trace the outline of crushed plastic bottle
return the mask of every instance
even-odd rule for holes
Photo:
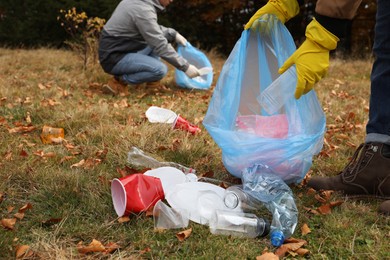
[[[131,147],[130,151],[128,153],[127,162],[137,167],[143,167],[156,168],[165,166],[169,166],[174,167],[182,171],[187,174],[187,175],[191,173],[192,175],[189,175],[190,178],[193,178],[193,173],[194,175],[196,173],[195,169],[184,166],[174,162],[161,162],[147,155],[140,149],[136,147]]]
[[[269,172],[268,167],[260,164],[255,164],[254,166],[244,169],[242,173],[243,190],[256,199],[264,203],[266,208],[273,214],[271,225],[270,238],[272,245],[278,247],[282,245],[285,239],[290,237],[293,233],[296,227],[298,219],[298,211],[293,196],[292,192],[288,185],[278,176]]]

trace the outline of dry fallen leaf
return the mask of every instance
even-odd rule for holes
[[[25,133],[34,131],[36,128],[33,126],[18,126],[20,127],[11,128],[13,129],[8,129],[8,131],[10,134],[17,133]]]
[[[105,253],[109,254],[113,252],[118,249],[120,249],[120,246],[117,244],[113,242],[110,242],[105,245],[106,250]]]
[[[96,252],[102,252],[106,251],[106,249],[102,243],[100,241],[93,239],[91,243],[87,246],[83,246],[82,243],[82,242],[77,245],[77,249],[79,253],[84,254]]]
[[[311,231],[307,224],[305,223],[304,223],[301,228],[302,235],[305,235],[311,232]]]
[[[178,240],[182,242],[183,241],[188,238],[191,234],[192,232],[192,228],[185,230],[176,234],[176,236],[178,239]]]
[[[118,218],[118,222],[121,223],[125,223],[130,221],[130,217],[129,216],[126,216]]]
[[[77,163],[74,164],[69,167],[72,168],[76,168],[74,167],[78,168],[82,167],[85,163],[85,160],[83,159]]]
[[[331,212],[331,208],[329,204],[325,204],[321,205],[319,208],[318,206],[318,211],[323,215],[330,214]]]
[[[33,256],[34,252],[32,251],[28,245],[21,245],[16,248],[16,259],[26,259]]]
[[[10,213],[14,210],[15,207],[10,205],[10,206],[7,207],[7,212]]]
[[[31,209],[32,209],[32,204],[28,203],[26,204],[20,208],[19,208],[18,212],[20,213],[24,213],[26,210]]]
[[[62,218],[52,218],[41,222],[41,224],[43,227],[47,227],[60,223],[62,220]]]
[[[295,251],[298,255],[303,256],[308,254],[311,252],[307,249],[303,248],[300,248]]]
[[[269,252],[267,252],[261,255],[256,257],[256,260],[279,260],[279,257],[273,253]]]
[[[6,229],[13,230],[14,228],[15,223],[16,225],[16,218],[11,218],[13,219],[2,219],[1,221],[1,225]]]
[[[286,247],[288,250],[289,251],[295,251],[302,247],[302,246],[306,244],[306,243],[304,240],[303,242],[299,242],[291,243],[283,244],[282,246]]]
[[[307,242],[306,240],[294,238],[289,238],[285,240],[283,245],[278,248],[275,252],[275,256],[276,255],[282,258],[283,257],[284,257],[286,253],[288,253],[293,256],[297,255],[298,254],[303,253],[303,251],[298,253],[299,249],[301,249]]]
[[[15,213],[14,216],[16,219],[22,220],[23,219],[25,214],[23,213],[17,212],[19,213]]]

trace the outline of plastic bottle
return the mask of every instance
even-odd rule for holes
[[[296,70],[295,66],[292,66],[275,80],[259,95],[257,99],[262,108],[269,114],[271,115],[277,112],[282,106],[286,104],[289,99],[294,101],[294,95],[295,89],[297,82]]]
[[[292,235],[296,227],[298,219],[298,211],[293,196],[292,192],[288,185],[277,175],[269,173],[268,169],[269,168],[263,165],[258,164],[247,168],[242,172],[243,190],[258,200],[264,203],[266,207],[273,215],[271,225],[270,237],[272,245],[278,247],[282,245],[285,239]]]
[[[248,213],[233,211],[220,210],[216,210],[214,217],[210,219],[210,232],[213,234],[230,235],[240,237],[246,237],[253,238],[266,236],[269,232],[269,223],[265,219],[257,217],[254,213]]]
[[[264,208],[264,204],[243,190],[243,187],[240,185],[235,185],[227,188],[225,192],[224,199],[224,203],[226,207],[230,209],[234,209],[238,208],[245,212],[251,212],[261,208]]]
[[[156,168],[166,166],[171,166],[176,168],[184,172],[184,173],[189,174],[187,173],[195,174],[196,170],[179,164],[174,162],[161,162],[147,155],[140,149],[136,147],[131,147],[130,152],[129,150],[128,155],[127,162],[137,167],[145,167]]]

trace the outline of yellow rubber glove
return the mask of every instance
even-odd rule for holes
[[[269,0],[266,5],[262,7],[253,15],[245,26],[245,30],[249,29],[256,20],[260,17],[265,14],[272,14],[276,15],[281,22],[284,23],[299,13],[299,6],[297,1],[295,0]]]
[[[295,92],[295,98],[298,99],[304,94],[308,93],[313,87],[315,83],[316,83],[326,75],[329,65],[329,52],[337,47],[337,43],[340,39],[328,31],[317,21],[314,19],[307,25],[305,35],[306,39],[303,43],[285,62],[278,72],[281,74],[294,64],[296,65],[297,75],[297,84]]]

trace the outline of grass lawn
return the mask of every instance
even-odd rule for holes
[[[99,88],[110,78],[95,63],[83,71],[83,63],[73,52],[43,48],[34,50],[0,49],[0,259],[13,259],[17,256],[29,259],[254,259],[266,252],[276,252],[267,238],[254,239],[212,235],[206,226],[190,222],[191,235],[181,242],[176,235],[183,230],[154,231],[153,217],[143,214],[134,214],[126,221],[119,220],[113,208],[109,181],[133,170],[127,162],[127,153],[133,145],[159,160],[176,162],[196,169],[198,174],[228,182],[238,183],[225,169],[221,160],[221,151],[202,125],[217,78],[225,60],[212,52],[207,53],[216,72],[211,90],[189,90],[176,87],[172,68],[162,82],[164,86],[156,87],[134,86],[125,95],[113,96],[103,94]],[[303,248],[310,252],[304,256],[286,252],[286,259],[390,259],[390,219],[376,213],[380,201],[346,199],[337,194],[315,194],[302,184],[291,186],[299,212],[299,221],[293,237],[306,242]],[[328,75],[315,88],[327,117],[327,131],[322,152],[313,158],[313,165],[308,175],[330,176],[338,173],[344,167],[356,148],[364,139],[368,110],[371,60],[344,60],[333,57]],[[202,132],[195,136],[180,130],[173,130],[167,125],[149,123],[144,112],[152,105],[169,108],[202,128]],[[65,129],[65,142],[59,144],[43,144],[39,136],[46,125]],[[102,252],[79,253],[92,243],[103,246]],[[331,202],[342,203],[330,210],[324,206]],[[118,249],[108,254],[109,244]]]

